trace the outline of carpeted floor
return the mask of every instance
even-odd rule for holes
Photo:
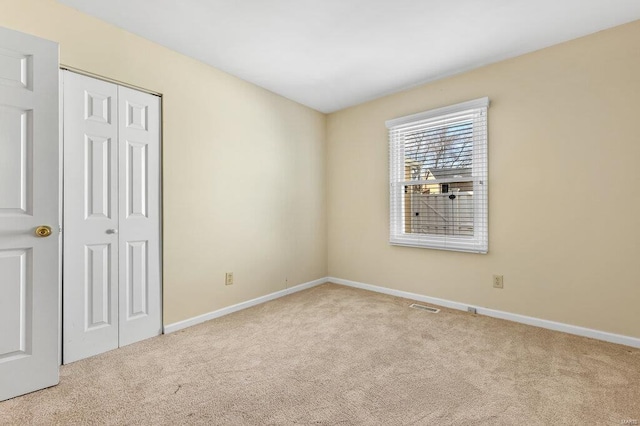
[[[411,301],[331,284],[327,284],[171,334],[165,335],[62,367],[59,386],[0,403],[0,425],[52,424],[69,425],[78,424],[177,425],[190,424],[260,425],[301,424],[326,425],[473,425],[621,424],[640,419],[640,350],[447,309],[435,314],[409,308]]]

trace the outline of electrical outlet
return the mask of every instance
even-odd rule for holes
[[[233,277],[233,272],[227,272],[225,278],[225,285],[233,285],[234,282]]]
[[[504,287],[503,282],[503,275],[493,275],[493,287],[496,288],[502,289]]]

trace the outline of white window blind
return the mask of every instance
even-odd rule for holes
[[[390,244],[482,253],[488,252],[487,110],[489,105],[488,97],[387,121],[390,145]]]

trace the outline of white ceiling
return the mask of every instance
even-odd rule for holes
[[[640,19],[640,1],[636,0],[108,0],[57,0],[63,3],[286,97],[323,112],[331,112],[423,83],[545,47],[624,23]]]

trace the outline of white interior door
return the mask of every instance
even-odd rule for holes
[[[119,289],[119,344],[121,347],[162,333],[161,318],[160,237],[160,100],[157,96],[118,86],[119,126],[119,200],[119,224],[120,228],[119,241]]]
[[[67,363],[110,350],[118,347],[118,144],[117,85],[65,71],[63,75],[64,96],[63,100],[64,126],[64,203],[63,334],[63,362]]]
[[[58,47],[56,43],[6,29],[0,27],[0,401],[58,383],[59,315],[59,144],[58,121]],[[41,236],[36,236],[36,228],[48,226],[52,233],[47,236],[49,228],[40,228]]]
[[[67,363],[161,334],[160,211],[160,99],[155,96],[71,72],[64,71],[64,195],[63,362]]]

